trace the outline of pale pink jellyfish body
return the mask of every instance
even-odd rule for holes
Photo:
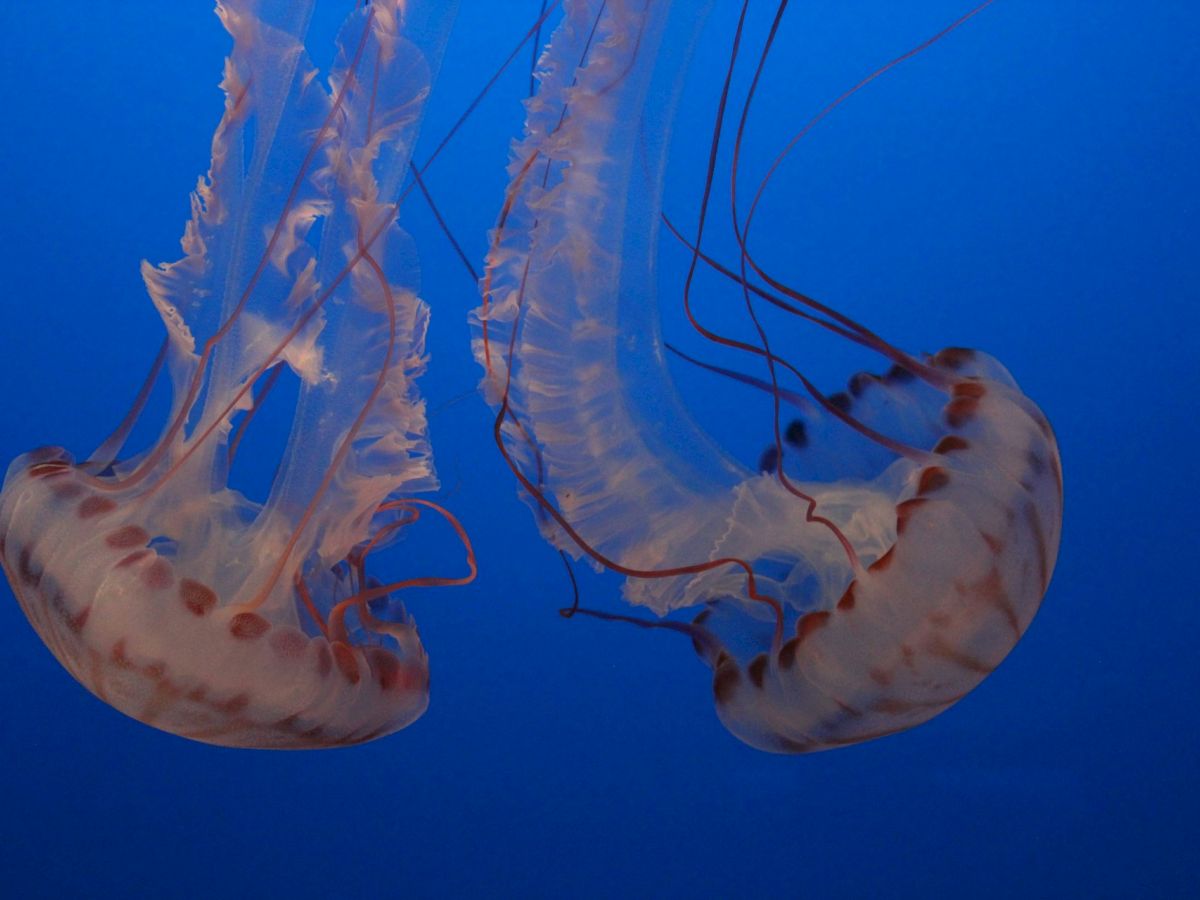
[[[128,715],[169,732],[223,745],[288,748],[352,744],[397,731],[421,716],[428,703],[428,663],[413,622],[364,571],[366,554],[436,505],[412,496],[436,488],[423,405],[414,387],[423,367],[427,308],[420,299],[410,239],[395,224],[397,198],[454,4],[377,2],[349,15],[327,87],[307,58],[302,43],[313,3],[290,0],[221,0],[216,10],[235,41],[224,72],[225,111],[213,137],[211,169],[196,189],[178,263],[143,268],[148,291],[169,332],[163,355],[173,391],[172,410],[156,444],[140,455],[118,459],[130,422],[83,464],[57,449],[34,451],[11,464],[0,499],[0,558],[24,612],[61,663],[97,696]],[[254,503],[227,485],[233,446],[281,366],[295,373],[299,393],[290,438],[265,503]],[[437,584],[451,580],[426,577],[400,583]]]
[[[1046,591],[1056,556],[1062,516],[1062,481],[1057,445],[1047,420],[998,362],[979,352],[952,349],[921,358],[905,353],[833,309],[810,299],[758,267],[746,245],[724,266],[720,293],[703,307],[682,291],[688,319],[707,340],[742,353],[744,381],[762,390],[775,419],[749,414],[737,427],[760,429],[769,445],[756,472],[731,459],[691,422],[670,385],[655,303],[663,176],[682,54],[677,50],[708,4],[605,0],[567,0],[565,16],[540,64],[540,89],[529,104],[524,139],[516,146],[508,194],[494,235],[476,344],[486,394],[497,410],[496,440],[538,514],[544,535],[560,549],[626,575],[625,599],[661,615],[690,608],[699,614],[660,625],[688,633],[713,671],[713,694],[721,721],[742,740],[770,751],[803,752],[848,744],[907,729],[933,717],[970,691],[1001,662],[1027,629]],[[885,373],[855,375],[847,391],[823,396],[788,360],[759,323],[766,301],[882,355]],[[738,340],[705,323],[705,311],[722,304],[747,316]],[[712,267],[697,227],[677,232],[695,268]],[[736,235],[749,234],[752,185],[734,222]],[[743,139],[736,102],[723,141]],[[790,424],[780,411],[791,404],[802,411]],[[743,49],[752,71],[758,54]],[[707,149],[712,134],[692,140]]]

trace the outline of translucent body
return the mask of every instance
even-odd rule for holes
[[[486,371],[484,391],[501,413],[503,447],[534,501],[546,537],[562,549],[626,573],[625,598],[661,614],[687,607],[702,608],[691,631],[714,672],[714,695],[721,720],[742,740],[770,751],[801,752],[848,744],[912,727],[944,710],[995,668],[1028,627],[1047,587],[1057,550],[1062,511],[1061,472],[1052,429],[999,363],[977,352],[954,350],[927,359],[881,376],[858,375],[838,402],[856,421],[914,449],[902,454],[867,443],[829,410],[810,404],[789,454],[788,484],[775,471],[750,472],[725,456],[689,419],[670,388],[653,300],[663,163],[681,62],[664,33],[695,28],[699,10],[689,3],[567,2],[565,18],[541,63],[542,78],[510,171],[512,179],[490,254],[476,352]],[[759,598],[751,601],[749,572]]]
[[[196,189],[178,263],[142,269],[149,292],[168,330],[166,360],[174,395],[171,414],[157,444],[140,456],[114,462],[120,438],[78,466],[61,450],[38,450],[12,463],[0,495],[0,558],[25,614],[63,665],[100,698],[144,723],[199,740],[235,746],[314,747],[356,743],[396,731],[420,716],[428,702],[428,663],[415,628],[399,606],[377,599],[341,613],[336,604],[365,591],[360,550],[375,533],[393,534],[400,524],[396,498],[436,488],[424,413],[414,382],[422,371],[427,310],[417,296],[417,275],[409,240],[395,223],[397,197],[454,4],[375,3],[350,15],[339,39],[339,54],[327,90],[302,48],[312,3],[289,0],[222,0],[217,11],[235,42],[224,72],[225,112],[213,138],[211,169]],[[253,389],[263,374],[282,362],[301,384],[291,436],[265,504],[255,504],[227,486],[234,419],[251,411]]]

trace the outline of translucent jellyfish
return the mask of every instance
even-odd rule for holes
[[[26,616],[61,663],[100,699],[148,725],[202,741],[232,746],[295,748],[354,744],[394,732],[420,717],[428,702],[428,667],[417,629],[388,589],[461,580],[423,576],[384,586],[365,574],[365,557],[424,514],[447,513],[417,495],[437,487],[423,406],[414,383],[423,370],[427,307],[420,299],[411,241],[396,224],[396,201],[455,4],[380,0],[353,12],[343,27],[327,88],[305,54],[303,40],[313,4],[294,0],[220,0],[216,10],[234,43],[224,71],[225,110],[213,137],[211,168],[195,189],[179,262],[143,268],[144,281],[168,333],[155,370],[128,419],[88,460],[78,463],[57,447],[34,451],[11,463],[0,499],[0,559]],[[229,466],[241,434],[284,366],[300,385],[290,436],[264,504],[228,487]],[[124,458],[120,452],[160,367],[168,372],[174,400],[159,438],[147,451]]]
[[[726,80],[717,128],[694,141],[713,148],[701,209],[710,227],[678,228],[663,216],[662,197],[672,117],[691,34],[704,4],[567,0],[564,17],[540,63],[540,85],[510,167],[510,184],[493,238],[475,339],[487,397],[496,410],[495,439],[537,514],[544,536],[561,550],[626,576],[625,599],[660,615],[691,608],[694,617],[653,620],[690,636],[711,669],[717,714],[732,733],[755,747],[778,752],[804,752],[846,745],[910,728],[944,711],[991,673],[1026,631],[1047,589],[1056,556],[1062,516],[1062,479],[1057,445],[1048,421],[997,360],[966,348],[912,356],[763,268],[751,253],[752,218],[769,180],[733,199],[736,256],[724,265],[704,250],[718,213],[705,203],[715,178],[733,184],[757,77],[738,104]],[[681,293],[687,320],[708,341],[741,354],[743,369],[720,371],[767,395],[775,418],[742,423],[762,429],[767,446],[756,472],[728,456],[688,418],[669,380],[655,297],[659,233],[666,226],[687,249],[692,267]],[[773,345],[759,311],[769,305],[879,355],[883,372],[855,374],[845,390],[825,395]],[[737,338],[705,318],[689,291],[697,268],[722,275],[724,308],[743,311]],[[751,73],[770,49],[774,30],[757,51],[741,49]],[[715,170],[731,142],[732,173]],[[772,172],[811,123],[780,153]]]

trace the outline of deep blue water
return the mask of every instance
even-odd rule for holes
[[[433,663],[431,709],[399,735],[351,750],[289,754],[216,749],[157,732],[112,711],[75,683],[38,641],[7,589],[0,587],[0,881],[12,897],[489,896],[1184,896],[1197,892],[1197,776],[1195,524],[1200,257],[1196,219],[1200,206],[1200,4],[1002,0],[959,32],[870,87],[816,130],[792,164],[797,196],[788,227],[764,237],[804,286],[913,350],[977,345],[1001,358],[1056,425],[1066,476],[1066,517],[1059,563],[1040,616],[996,674],[951,711],[908,734],[805,758],[762,755],[727,735],[712,712],[708,673],[674,636],[556,615],[570,595],[560,561],[542,542],[490,440],[491,414],[478,397],[465,317],[478,295],[424,209],[410,210],[433,316],[430,371],[423,382],[446,499],[474,536],[482,572],[472,587],[418,595],[410,603]],[[2,240],[0,458],[51,442],[85,454],[123,414],[160,340],[161,328],[140,284],[137,261],[174,259],[194,177],[205,170],[226,36],[204,0],[173,3],[64,2],[0,5],[0,76],[7,88],[0,156]],[[964,12],[965,2],[793,2],[769,84],[784,134],[843,89]],[[480,259],[503,190],[507,140],[519,132],[527,71],[511,71],[430,174],[430,185],[468,251]],[[439,137],[535,16],[535,0],[464,0],[424,133]],[[742,394],[702,373],[675,369],[684,396],[713,396],[701,419],[746,454],[766,441],[734,419]],[[676,129],[706,141],[710,118],[701,71]],[[721,0],[698,54],[708,70],[737,9]],[[319,61],[346,5],[326,0],[309,36]],[[579,573],[591,604],[617,610],[618,580]],[[814,358],[809,365],[827,384],[847,363]],[[378,563],[395,575],[406,565],[404,545]],[[456,549],[426,547],[431,562],[456,565]],[[694,182],[667,196],[694,201]]]

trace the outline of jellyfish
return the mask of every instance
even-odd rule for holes
[[[234,41],[223,74],[224,111],[213,137],[211,167],[197,182],[177,262],[143,268],[144,282],[168,333],[154,369],[126,421],[88,459],[78,462],[62,448],[37,449],[10,464],[0,498],[0,558],[23,612],[62,666],[100,699],[145,724],[203,742],[237,747],[298,748],[352,745],[395,732],[417,719],[428,705],[429,665],[416,628],[394,592],[404,587],[462,583],[475,574],[471,546],[457,519],[424,495],[437,487],[425,413],[415,382],[426,366],[424,342],[429,311],[421,300],[412,241],[397,225],[397,200],[455,4],[380,0],[352,11],[342,28],[327,87],[305,54],[303,39],[314,3],[291,0],[220,0],[215,10]],[[293,372],[299,389],[290,434],[264,502],[229,487],[230,466],[242,436],[283,370]],[[419,574],[390,585],[367,575],[366,558],[424,516],[445,516],[464,544],[469,572],[463,576]],[[121,451],[161,369],[169,377],[172,399],[166,422],[149,449],[126,456]]]
[[[712,671],[713,698],[719,719],[736,738],[768,752],[803,753],[848,745],[910,729],[950,707],[993,671],[1029,627],[1050,582],[1062,523],[1062,474],[1055,436],[1046,418],[996,358],[962,347],[921,354],[906,353],[838,310],[799,291],[753,255],[753,216],[771,178],[810,122],[782,149],[757,189],[739,188],[737,168],[753,101],[776,30],[773,26],[756,53],[742,46],[742,25],[731,26],[730,69],[746,58],[752,74],[740,104],[724,80],[696,227],[682,227],[663,212],[670,130],[690,43],[706,5],[626,0],[570,0],[539,64],[539,90],[528,103],[523,137],[514,146],[508,187],[492,238],[473,335],[485,396],[495,411],[494,436],[547,540],[564,553],[625,576],[623,598],[656,618],[592,610],[591,615],[683,632]],[[740,369],[689,357],[762,397],[774,414],[738,425],[762,428],[766,447],[756,467],[735,461],[694,423],[670,383],[656,297],[660,233],[691,257],[681,301],[687,321],[704,339],[743,360]],[[853,374],[845,390],[825,394],[785,353],[764,323],[764,306],[880,357],[880,371]],[[724,261],[707,250],[717,213],[706,200],[719,177],[732,185],[727,227],[737,252]],[[724,285],[712,304],[739,311],[741,332],[722,327],[689,290],[699,269]],[[852,90],[813,119],[828,115]]]

